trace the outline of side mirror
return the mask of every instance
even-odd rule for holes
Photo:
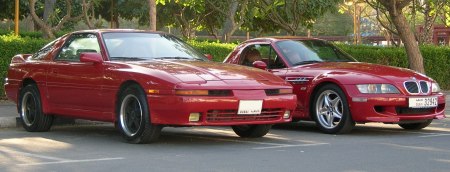
[[[267,68],[267,64],[265,62],[261,61],[256,61],[252,63],[253,67],[264,70],[268,69]]]
[[[84,52],[80,54],[80,62],[93,62],[95,64],[101,63],[103,62],[103,58],[102,58],[101,54],[97,53],[88,52]]]
[[[213,60],[213,56],[210,54],[205,54],[205,57],[210,60]]]

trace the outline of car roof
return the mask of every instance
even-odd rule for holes
[[[293,36],[271,36],[267,37],[255,38],[244,41],[243,43],[261,42],[275,42],[285,40],[319,40],[324,41],[321,39],[309,37]]]

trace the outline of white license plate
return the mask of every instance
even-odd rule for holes
[[[261,114],[262,106],[263,101],[261,100],[240,100],[239,103],[238,114],[240,115],[257,114]]]
[[[419,98],[409,98],[409,107],[414,108],[419,108],[436,107],[437,105],[437,97],[423,97]]]

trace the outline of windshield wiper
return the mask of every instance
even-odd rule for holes
[[[302,61],[294,64],[294,66],[306,64],[319,63],[323,62],[324,61],[312,60],[308,60],[306,61]]]
[[[113,60],[126,61],[137,61],[146,60],[148,59],[136,57],[112,57],[109,59]]]
[[[175,60],[184,59],[192,59],[194,58],[184,57],[156,57],[152,59],[177,59]]]

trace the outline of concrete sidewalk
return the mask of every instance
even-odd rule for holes
[[[20,122],[17,118],[18,116],[16,106],[13,102],[5,100],[0,100],[0,128],[13,127],[18,127]],[[103,123],[101,122],[92,121],[86,120],[80,120],[76,119],[76,120],[64,118],[59,118],[55,119],[55,125],[62,124],[88,124]],[[445,94],[446,92],[446,106],[445,113],[449,118],[450,116],[450,91],[444,91]]]

